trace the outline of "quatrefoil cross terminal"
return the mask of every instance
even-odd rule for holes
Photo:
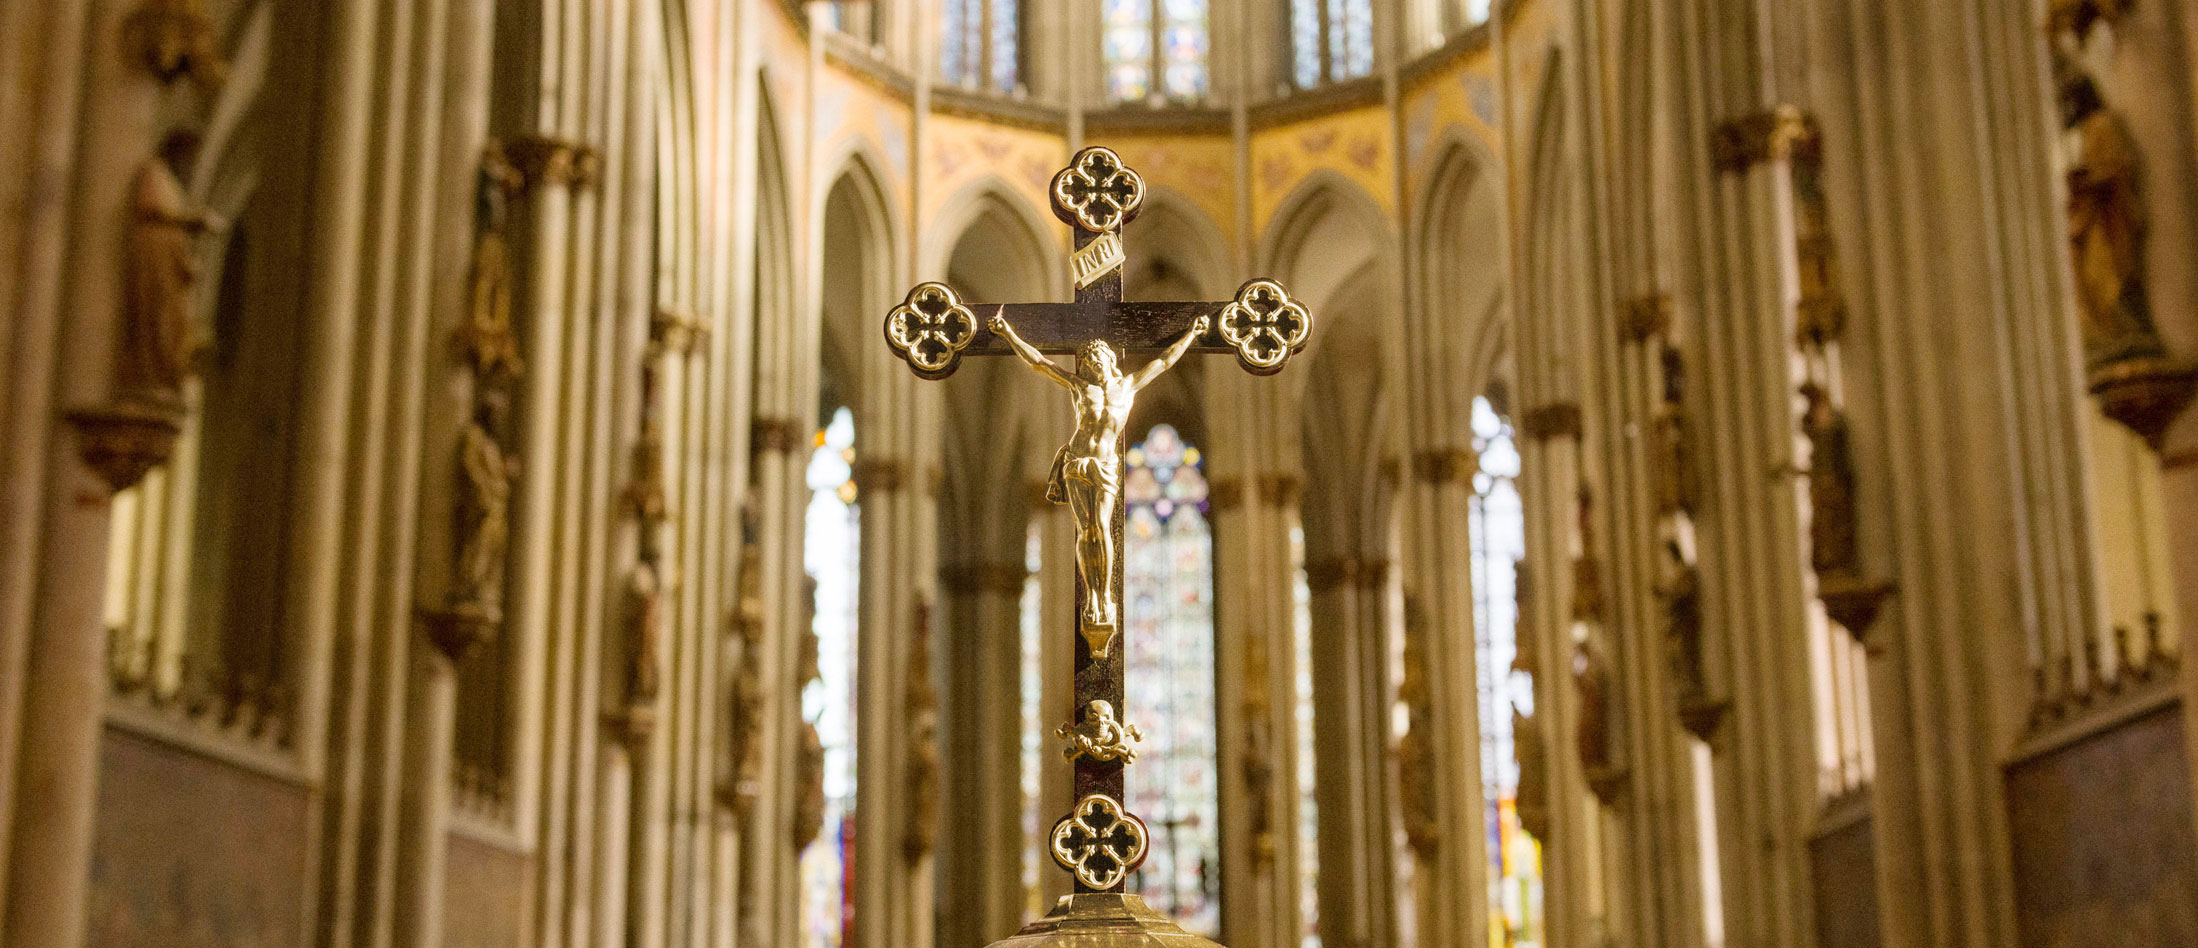
[[[920,377],[931,379],[943,378],[952,373],[962,353],[977,336],[978,324],[974,315],[961,301],[953,289],[943,283],[927,282],[914,287],[901,305],[890,312],[884,328],[888,343]]]
[[[1310,334],[1312,319],[1305,307],[1291,298],[1283,286],[1274,280],[1256,279],[1242,285],[1235,299],[1224,308],[1217,322],[1222,337],[1237,353],[1243,367],[1254,375],[1269,375],[1279,371],[1289,356],[1303,348]]]
[[[1069,816],[1056,824],[1051,835],[1051,853],[1057,864],[1073,873],[1079,882],[1092,890],[1110,890],[1145,861],[1150,835],[1142,820],[1126,812],[1118,801],[1103,794],[1090,794],[1080,800]]]
[[[1052,209],[1065,222],[1093,234],[1116,230],[1135,217],[1143,201],[1145,186],[1140,175],[1124,165],[1118,155],[1107,147],[1091,146],[1078,152],[1067,167],[1056,174],[1051,183]]]

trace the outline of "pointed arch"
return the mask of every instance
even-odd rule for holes
[[[1308,370],[1283,373],[1286,416],[1298,418],[1309,484],[1327,483],[1364,494],[1356,500],[1371,501],[1372,495],[1362,493],[1377,482],[1377,468],[1389,445],[1374,442],[1387,431],[1389,381],[1379,337],[1385,313],[1395,306],[1393,268],[1394,229],[1387,215],[1362,188],[1335,172],[1323,169],[1308,176],[1279,207],[1260,244],[1261,269],[1280,278],[1314,313],[1316,329],[1304,355]],[[1326,495],[1322,508],[1343,500],[1342,495]],[[1308,536],[1316,532],[1308,521]]]
[[[1418,206],[1415,246],[1418,306],[1429,327],[1422,336],[1421,371],[1432,379],[1453,379],[1456,383],[1431,390],[1452,401],[1437,417],[1468,418],[1472,397],[1496,379],[1509,347],[1508,266],[1500,166],[1482,143],[1459,127],[1448,130]]]
[[[1126,296],[1135,299],[1220,299],[1235,290],[1235,283],[1227,279],[1233,263],[1228,241],[1214,221],[1187,195],[1166,186],[1150,186],[1140,216],[1125,229],[1128,256],[1124,267]]]
[[[823,261],[817,275],[816,301],[820,313],[819,356],[822,361],[818,413],[840,404],[855,409],[857,430],[870,429],[874,407],[865,398],[871,375],[863,367],[874,362],[875,322],[889,307],[890,283],[900,254],[895,235],[901,232],[876,157],[858,145],[828,180],[832,183],[820,194],[813,219],[821,222]]]

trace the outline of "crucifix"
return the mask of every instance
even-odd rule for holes
[[[919,377],[936,381],[952,375],[964,355],[1012,354],[1070,393],[1077,426],[1054,460],[1047,487],[1048,500],[1070,506],[1076,528],[1075,719],[1057,731],[1075,768],[1073,807],[1049,834],[1053,860],[1074,875],[1076,896],[1122,892],[1125,880],[1144,860],[1151,839],[1147,826],[1123,806],[1124,768],[1137,758],[1129,742],[1140,737],[1123,703],[1123,648],[1115,643],[1122,623],[1123,432],[1137,392],[1189,353],[1230,353],[1255,376],[1276,374],[1309,337],[1312,316],[1275,281],[1258,278],[1242,284],[1233,300],[1209,302],[1125,302],[1122,298],[1123,226],[1135,217],[1144,199],[1145,184],[1110,148],[1088,147],[1078,152],[1050,184],[1051,208],[1075,233],[1070,265],[1077,291],[1073,303],[968,304],[943,282],[920,283],[888,316],[883,327],[888,343]],[[1149,353],[1152,358],[1134,369],[1124,368],[1126,358]],[[1048,356],[1070,356],[1067,366]],[[993,310],[981,323],[977,311]]]

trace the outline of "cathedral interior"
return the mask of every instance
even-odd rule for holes
[[[974,948],[1007,938],[1078,888],[1057,825],[1107,755],[1140,834],[1115,883],[1187,932],[1239,948],[2176,948],[2198,945],[2198,743],[2179,635],[2198,618],[2198,3],[2176,0],[25,0],[0,5],[0,943],[16,948]],[[1118,468],[1071,457],[1085,409],[1013,358],[956,358],[981,324],[991,345],[1109,287],[1108,313],[1208,312],[1171,352],[1157,335],[1124,345]],[[1307,315],[1273,365],[1206,355],[1262,284]],[[1137,200],[1104,230],[1064,211],[1059,172],[1094,153],[1134,170]],[[1083,577],[1099,491],[1117,513],[1119,613],[1099,620]],[[1097,626],[1118,632],[1119,707],[1083,703]]]

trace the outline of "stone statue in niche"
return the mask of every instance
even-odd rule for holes
[[[1547,745],[1536,717],[1523,714],[1515,704],[1512,709],[1515,759],[1520,769],[1516,806],[1522,826],[1538,839],[1548,840],[1549,805]],[[1527,677],[1536,694],[1541,694],[1540,637],[1536,591],[1531,565],[1521,558],[1514,563],[1515,628],[1517,645],[1511,667],[1511,675]]]
[[[1593,490],[1584,480],[1580,485],[1577,493],[1576,524],[1579,551],[1574,563],[1574,583],[1571,612],[1574,620],[1582,622],[1600,622],[1605,615],[1605,605],[1601,583],[1600,563],[1595,550],[1593,523]]]
[[[1426,659],[1429,624],[1423,602],[1417,594],[1408,594],[1404,599],[1405,631],[1402,680],[1398,699],[1406,709],[1408,725],[1406,734],[1398,740],[1397,749],[1403,827],[1409,844],[1421,858],[1429,858],[1438,850],[1441,836],[1436,816],[1436,790],[1437,778],[1431,729],[1432,723],[1431,693],[1427,679]]]
[[[1538,651],[1539,629],[1537,623],[1538,616],[1532,570],[1525,558],[1513,562],[1514,592],[1514,623],[1516,647],[1512,668],[1514,672],[1532,677],[1540,674]]]
[[[903,844],[904,855],[913,863],[934,850],[940,823],[941,752],[938,741],[938,700],[931,676],[932,605],[927,601],[916,602],[915,616],[906,671],[908,677],[905,722],[909,739],[905,785],[908,796],[908,818]]]
[[[1616,752],[1615,698],[1608,661],[1599,642],[1592,636],[1576,644],[1573,660],[1573,681],[1579,697],[1579,714],[1576,733],[1577,752],[1589,787],[1607,804],[1615,800],[1615,791],[1623,776]]]
[[[2119,116],[2107,108],[2093,79],[2065,58],[2057,62],[2059,106],[2069,153],[2067,223],[2087,363],[2093,368],[2135,357],[2158,357],[2161,353],[2143,286],[2142,257],[2145,225],[2139,194],[2139,170],[2136,146]]]
[[[475,242],[470,274],[466,320],[457,333],[459,345],[478,379],[495,383],[519,377],[524,368],[512,322],[512,271],[507,240],[508,202],[524,188],[524,176],[507,158],[500,144],[492,140],[486,147],[480,160],[475,191]]]
[[[1812,568],[1821,576],[1853,575],[1858,568],[1857,515],[1854,498],[1855,476],[1850,449],[1847,421],[1823,387],[1811,381],[1800,388],[1806,402],[1802,425],[1812,449],[1807,481],[1811,515],[1810,531]]]
[[[728,703],[729,779],[720,791],[720,801],[740,817],[745,817],[751,812],[759,790],[761,716],[764,704],[762,683],[759,627],[738,622],[733,634],[739,650],[735,674],[729,688]]]
[[[662,640],[664,621],[664,600],[669,584],[655,563],[644,561],[636,564],[631,574],[627,590],[628,604],[629,669],[627,688],[628,705],[636,709],[651,705],[661,693],[662,675]]]
[[[752,495],[741,509],[742,540],[737,598],[729,623],[732,643],[737,649],[733,676],[728,688],[728,776],[719,791],[720,802],[744,818],[751,812],[760,789],[760,743],[764,697],[761,647],[763,620],[760,566],[760,522]]]
[[[1712,697],[1705,651],[1702,608],[1698,568],[1688,561],[1677,539],[1666,540],[1657,591],[1664,610],[1664,644],[1681,724],[1700,739],[1709,740],[1721,722],[1728,704]]]
[[[1267,640],[1256,633],[1246,639],[1243,669],[1244,693],[1242,704],[1245,733],[1244,746],[1239,762],[1246,788],[1247,823],[1256,858],[1264,865],[1272,861],[1276,848],[1271,801],[1275,775],[1273,726],[1269,681],[1270,669]]]
[[[457,543],[456,585],[450,598],[455,606],[470,607],[479,614],[492,617],[501,615],[510,527],[509,512],[512,483],[519,472],[518,460],[508,457],[497,437],[507,424],[507,399],[500,391],[482,391],[476,402],[476,416],[461,433],[456,511]]]
[[[801,731],[801,742],[793,761],[796,792],[793,817],[790,825],[793,845],[799,851],[818,839],[823,828],[825,804],[823,777],[825,752],[815,722],[804,722]]]
[[[1514,757],[1519,767],[1519,777],[1516,792],[1516,809],[1522,827],[1538,840],[1547,841],[1549,837],[1550,817],[1547,750],[1537,719],[1524,714],[1514,705],[1512,715]]]
[[[1272,723],[1261,708],[1262,714],[1247,717],[1245,750],[1240,761],[1247,794],[1248,823],[1256,855],[1262,863],[1271,862],[1276,849],[1270,796],[1273,790],[1274,778]]]
[[[1654,467],[1653,487],[1658,511],[1665,514],[1691,514],[1697,484],[1695,472],[1687,451],[1684,406],[1684,364],[1679,348],[1666,344],[1661,352],[1662,392],[1655,414],[1652,463]]]
[[[798,851],[817,839],[823,828],[825,806],[824,783],[824,750],[815,721],[803,721],[800,742],[793,761],[795,789],[794,810],[791,828],[794,847]],[[807,576],[802,602],[800,645],[796,668],[796,688],[800,689],[821,677],[818,661],[820,644],[815,631],[817,580]]]
[[[202,143],[196,132],[177,131],[166,136],[157,155],[140,166],[132,185],[122,316],[115,383],[120,400],[181,409],[183,384],[193,375],[197,349],[192,322],[193,293],[201,274],[196,248],[197,238],[212,226],[215,218],[191,204],[179,176],[189,173]]]

